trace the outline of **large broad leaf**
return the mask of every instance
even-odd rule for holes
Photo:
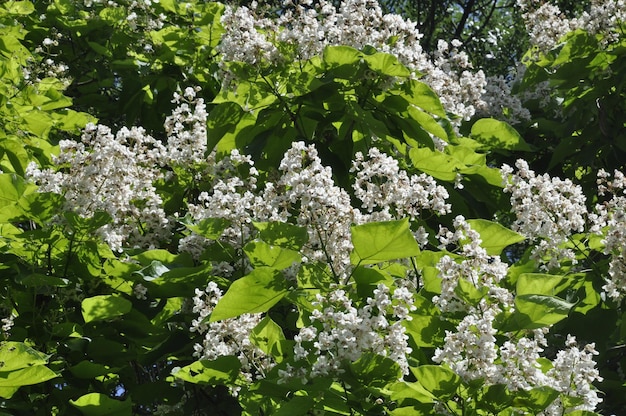
[[[517,392],[513,400],[513,406],[529,410],[537,413],[543,410],[559,396],[559,392],[551,387],[545,386],[537,387],[527,391],[521,390]]]
[[[525,237],[495,222],[482,219],[472,219],[467,221],[474,230],[479,233],[482,240],[481,246],[486,250],[489,255],[499,255],[505,247],[525,240]]]
[[[537,328],[550,326],[566,318],[574,305],[564,300],[557,297],[551,296],[532,294],[519,295],[515,297],[516,312],[525,315],[530,319],[529,328]]]
[[[127,314],[132,309],[132,303],[128,300],[116,295],[100,295],[84,299],[81,304],[83,317],[86,323],[87,322],[110,319]]]
[[[309,411],[315,403],[313,397],[307,396],[295,396],[288,401],[283,403],[277,411],[272,414],[275,416],[297,416],[310,414]]]
[[[328,64],[332,67],[337,66],[347,65],[351,65],[359,63],[363,56],[362,52],[354,48],[347,46],[327,46],[323,52],[323,61]]]
[[[401,85],[400,95],[410,103],[430,113],[443,118],[446,118],[446,113],[437,94],[425,83],[415,80],[408,80]]]
[[[371,55],[363,55],[364,61],[368,64],[369,68],[379,73],[379,74],[396,77],[406,77],[410,76],[410,71],[400,62],[396,56],[386,53],[379,52]]]
[[[70,400],[70,404],[78,409],[84,416],[130,416],[132,413],[132,402],[129,400],[122,401],[113,399],[101,393],[90,393],[80,397],[76,400]]]
[[[207,218],[197,223],[193,223],[193,221],[189,218],[185,218],[182,222],[188,229],[204,237],[209,239],[216,240],[220,237],[225,229],[230,226],[230,221],[222,218]]]
[[[518,276],[516,287],[516,295],[521,295],[532,294],[547,295],[551,296],[556,294],[560,291],[564,289],[563,284],[566,280],[565,276],[557,275],[553,275],[537,273],[523,273]]]
[[[402,375],[402,371],[399,365],[392,359],[371,352],[363,354],[358,360],[350,364],[350,369],[359,380],[365,385],[372,387],[382,387],[392,382],[399,380]]]
[[[409,220],[406,218],[402,220],[368,223],[351,227],[352,237],[352,241],[354,249],[350,256],[352,264],[373,264],[385,261],[416,256],[419,254],[419,247],[409,228]]]
[[[269,244],[294,250],[299,250],[308,240],[308,233],[306,228],[287,223],[279,222],[253,222],[254,227],[259,231],[260,237],[262,240]]]
[[[57,377],[59,376],[55,372],[43,365],[36,365],[36,366],[5,372],[0,370],[0,397],[9,398],[22,386],[38,384]]]
[[[244,247],[244,251],[253,267],[267,266],[277,269],[284,269],[291,266],[295,263],[298,263],[302,260],[300,254],[296,251],[291,250],[276,246],[273,246],[262,241],[251,241]]]
[[[459,376],[451,370],[437,365],[425,365],[415,368],[410,368],[420,384],[436,398],[440,400],[447,400],[456,394],[457,388],[461,385],[461,380]]]
[[[250,337],[251,342],[268,355],[273,355],[272,352],[273,347],[281,341],[285,339],[282,328],[267,315],[251,332]]]
[[[233,356],[223,356],[213,360],[200,360],[181,368],[176,369],[172,371],[172,375],[175,377],[191,383],[203,385],[209,385],[228,384],[233,382],[238,376],[241,364],[238,358]]]
[[[5,6],[7,13],[11,15],[27,15],[35,11],[34,5],[29,1],[8,1]]]
[[[466,168],[466,165],[461,162],[457,159],[444,153],[426,148],[414,148],[409,151],[409,156],[414,167],[421,171],[434,177],[446,181],[454,181],[457,176],[457,173]]]
[[[506,150],[512,150],[531,151],[530,147],[516,130],[507,123],[491,118],[487,118],[476,121],[471,129],[471,137],[482,144],[489,149],[497,150],[501,149]]]
[[[263,267],[255,269],[249,274],[233,282],[227,291],[215,307],[210,317],[210,321],[212,322],[235,317],[245,313],[253,313],[266,312],[287,294],[289,285],[281,273],[277,270],[272,268]]]
[[[24,368],[47,364],[48,356],[40,352],[35,350],[23,343],[19,342],[5,342],[0,345],[0,372],[6,372]]]

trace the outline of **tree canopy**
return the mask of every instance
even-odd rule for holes
[[[11,1],[0,4],[0,320],[0,414],[14,415],[423,415],[571,415],[622,414],[626,408],[625,390],[626,204],[625,39],[623,1],[595,1],[567,9],[569,3],[524,1],[406,2],[364,0],[231,4],[195,0]]]

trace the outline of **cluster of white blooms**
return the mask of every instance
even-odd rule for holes
[[[510,291],[500,286],[499,282],[506,277],[508,270],[508,265],[501,261],[500,257],[488,255],[486,251],[481,245],[482,241],[479,234],[466,222],[464,217],[458,215],[453,222],[456,231],[453,232],[442,226],[438,235],[442,250],[451,245],[459,245],[460,262],[448,255],[443,256],[436,265],[441,279],[441,294],[432,298],[434,302],[442,312],[471,311],[475,308],[468,304],[457,294],[456,289],[461,279],[465,280],[478,290],[485,293],[485,300],[488,300],[490,305],[499,311],[510,308],[513,303],[513,296]]]
[[[568,337],[566,349],[558,352],[549,369],[545,370],[548,360],[541,354],[548,345],[545,335],[549,332],[549,328],[541,328],[525,333],[505,333],[502,338],[497,337],[498,331],[494,326],[497,317],[502,311],[514,311],[514,295],[507,289],[499,286],[499,282],[506,276],[509,267],[496,256],[487,256],[479,236],[460,215],[454,220],[455,232],[442,228],[439,234],[442,247],[461,246],[455,259],[450,256],[443,256],[437,265],[442,281],[441,295],[433,297],[433,301],[442,313],[442,318],[455,317],[460,311],[465,314],[457,325],[455,331],[446,331],[443,345],[435,350],[433,361],[446,364],[465,381],[482,380],[486,385],[503,384],[512,391],[527,390],[542,386],[548,386],[567,396],[582,399],[582,404],[576,406],[576,410],[593,410],[601,400],[591,383],[601,379],[592,357],[595,353],[593,344],[587,345],[582,351],[577,348],[573,337]],[[468,290],[459,287],[460,278],[469,281],[478,293],[485,293],[481,300],[470,300],[462,294]],[[563,402],[558,398],[542,415],[563,415]]]
[[[161,156],[165,150],[161,144],[150,136],[141,128],[122,128],[115,136],[107,126],[90,124],[85,127],[80,142],[69,140],[63,140],[59,143],[60,155],[52,157],[57,169],[39,169],[33,162],[28,166],[26,176],[40,186],[40,192],[52,192],[65,195],[65,210],[74,212],[84,217],[89,217],[98,211],[107,212],[112,218],[112,222],[100,228],[97,233],[115,250],[121,250],[124,245],[144,247],[155,247],[161,242],[169,239],[172,225],[163,211],[161,198],[157,193],[153,184],[160,176]]]
[[[493,384],[497,382],[500,375],[496,361],[498,354],[495,335],[497,331],[493,326],[493,322],[499,310],[490,306],[482,300],[478,308],[472,311],[465,316],[458,325],[455,332],[446,331],[444,346],[436,349],[432,359],[438,363],[445,363],[454,371],[466,381],[482,379],[488,384]]]
[[[360,48],[371,46],[380,51],[393,54],[417,76],[423,76],[423,80],[438,94],[446,110],[463,119],[468,119],[474,115],[476,107],[485,106],[481,97],[487,82],[482,71],[474,71],[465,53],[455,50],[460,44],[455,42],[451,50],[446,42],[441,42],[434,57],[429,57],[422,49],[419,43],[422,34],[418,31],[416,23],[393,14],[384,14],[376,0],[344,0],[337,9],[331,2],[323,0],[314,3],[309,0],[296,1],[286,0],[283,13],[275,18],[260,17],[254,2],[251,7],[227,8],[222,20],[225,30],[218,48],[222,56],[222,63],[241,61],[253,64],[278,63],[295,59],[304,60],[320,54],[327,45],[345,45]],[[286,46],[278,46],[279,42]]]
[[[220,218],[228,220],[232,224],[222,233],[222,241],[227,243],[236,248],[241,249],[252,238],[253,232],[252,220],[256,218],[253,210],[255,206],[263,204],[256,193],[256,185],[258,173],[254,167],[254,163],[249,156],[242,155],[235,149],[227,156],[216,162],[214,151],[205,160],[206,164],[199,173],[199,180],[205,181],[211,184],[210,190],[201,192],[197,198],[197,203],[188,203],[189,214],[196,222],[208,218]],[[179,250],[189,252],[197,258],[212,242],[196,234],[190,234],[179,241]],[[234,269],[229,264],[220,264],[215,266],[228,277]],[[197,143],[201,149],[207,146],[200,139]],[[188,154],[193,156],[196,148],[190,147]],[[194,142],[189,144],[194,147]]]
[[[438,184],[430,175],[424,174],[410,176],[403,170],[399,168],[398,160],[382,152],[377,148],[371,148],[368,152],[368,159],[366,160],[361,152],[356,153],[353,159],[351,172],[356,173],[353,185],[354,194],[361,202],[361,206],[369,215],[368,221],[382,221],[402,218],[406,216],[413,220],[421,216],[422,211],[426,209],[441,215],[445,215],[450,212],[451,206],[446,201],[449,195],[446,189]]]
[[[279,375],[283,381],[295,378],[301,379],[304,384],[310,379],[320,376],[330,376],[342,373],[346,363],[357,361],[364,353],[370,352],[392,359],[398,364],[405,375],[409,373],[407,355],[411,352],[402,322],[411,319],[409,312],[415,309],[411,292],[406,288],[399,286],[391,293],[387,286],[379,284],[373,292],[373,297],[368,297],[362,307],[357,307],[343,289],[337,289],[325,295],[318,294],[313,304],[316,308],[310,314],[311,325],[302,328],[295,337],[294,357],[297,362],[307,362],[303,367],[294,367],[290,365],[284,370],[279,370]]]
[[[517,124],[521,122],[530,120],[531,116],[530,112],[523,104],[525,98],[535,98],[522,95],[513,94],[512,90],[514,85],[522,77],[518,75],[506,77],[500,75],[488,77],[485,87],[485,91],[482,97],[482,104],[477,110],[477,115],[484,117],[494,116],[511,124]],[[546,94],[542,94],[541,97],[550,97]]]
[[[206,106],[203,99],[196,96],[199,88],[186,87],[182,95],[176,92],[172,101],[178,105],[173,111],[171,115],[166,118],[164,125],[167,135],[167,160],[169,164],[185,167],[188,166],[192,167],[198,164],[206,161],[205,153],[206,153],[207,134],[206,125],[208,114],[206,110]]]
[[[250,338],[251,332],[262,320],[262,314],[243,314],[235,318],[230,318],[215,322],[205,322],[223,295],[221,290],[215,282],[209,282],[205,290],[196,289],[193,299],[194,306],[192,312],[199,316],[192,321],[190,331],[205,334],[202,343],[194,346],[194,356],[201,360],[212,360],[224,356],[236,356],[241,364],[241,373],[249,383],[255,379],[263,378],[266,374],[275,364],[272,358],[266,354],[251,342]]]
[[[580,186],[576,185],[569,179],[551,178],[548,174],[536,175],[534,171],[530,170],[527,162],[519,159],[516,163],[517,172],[513,173],[513,169],[507,165],[502,165],[502,174],[505,187],[504,191],[511,194],[512,211],[516,217],[512,227],[518,232],[537,243],[532,252],[532,258],[550,269],[559,267],[562,261],[570,261],[576,263],[575,254],[572,249],[561,247],[570,237],[574,233],[584,231],[587,217],[586,198]]]
[[[309,231],[309,241],[302,251],[307,261],[322,261],[328,263],[335,277],[343,279],[350,271],[350,253],[352,249],[350,226],[359,222],[360,213],[351,206],[350,198],[346,191],[334,183],[331,168],[323,165],[315,146],[307,145],[303,142],[294,142],[290,149],[286,151],[279,167],[281,176],[277,182],[267,184],[256,210],[260,219],[274,221],[286,221],[291,217],[298,226],[306,227]]]
[[[450,44],[443,40],[439,40],[431,66],[419,69],[424,72],[424,80],[439,96],[442,104],[447,111],[465,120],[469,120],[476,112],[476,108],[484,107],[483,95],[488,81],[481,69],[475,72],[467,54],[457,51],[462,42],[454,39]]]
[[[224,233],[222,239],[235,247],[243,247],[255,234],[252,221],[268,221],[289,222],[307,228],[309,234],[308,243],[302,248],[303,262],[325,262],[329,265],[334,276],[339,280],[350,274],[351,225],[374,221],[381,221],[408,216],[416,220],[425,209],[441,215],[450,212],[450,205],[446,203],[448,192],[431,177],[425,174],[409,176],[398,167],[397,161],[374,148],[370,149],[368,160],[359,152],[351,170],[355,177],[353,189],[368,213],[364,214],[352,206],[348,193],[334,183],[332,170],[323,164],[314,145],[307,145],[303,142],[294,142],[284,155],[278,167],[277,180],[265,182],[263,189],[257,190],[257,172],[250,157],[241,155],[238,151],[206,168],[204,173],[212,171],[211,191],[200,193],[197,204],[189,204],[190,217],[197,221],[207,218],[227,218],[232,224]],[[192,233],[180,241],[179,249],[199,256],[211,242]],[[427,234],[422,228],[415,232],[420,242],[425,242]],[[242,176],[241,169],[244,165],[249,174]],[[203,180],[211,180],[206,174]]]
[[[558,351],[556,358],[552,361],[552,367],[546,373],[546,385],[555,389],[566,396],[582,399],[583,403],[572,408],[566,407],[560,399],[555,400],[544,412],[544,416],[557,416],[574,410],[593,411],[602,400],[591,384],[595,381],[602,381],[593,358],[598,353],[595,349],[595,344],[587,344],[582,350],[578,348],[575,336],[568,335],[565,343],[566,349]]]
[[[579,16],[569,18],[555,3],[538,0],[518,0],[518,4],[524,12],[524,17],[531,44],[537,47],[539,51],[546,52],[557,46],[561,38],[569,32],[578,29],[582,29],[592,34],[603,34],[608,41],[615,38],[620,30],[620,25],[626,21],[626,2],[622,0],[592,0],[589,10],[584,12]]]
[[[6,317],[1,319],[0,321],[2,325],[0,329],[4,337],[7,338],[10,334],[10,332],[14,325],[14,321],[16,317],[13,313],[11,313]]]
[[[603,289],[609,297],[620,302],[626,295],[626,177],[622,172],[615,170],[612,181],[607,171],[601,170],[598,174],[598,192],[599,196],[612,195],[609,200],[597,205],[595,211],[597,215],[594,219],[594,231],[603,235],[604,253],[610,256],[609,269],[605,284]]]

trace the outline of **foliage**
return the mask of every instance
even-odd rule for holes
[[[222,45],[224,5],[210,2],[9,1],[0,7],[0,245],[2,336],[0,347],[0,407],[5,414],[65,415],[196,414],[484,415],[621,413],[624,409],[623,361],[626,240],[623,235],[626,182],[621,161],[624,35],[605,43],[603,36],[573,31],[555,51],[532,56],[521,91],[548,80],[551,103],[518,130],[494,117],[461,121],[430,86],[436,78],[422,75],[393,54],[368,46],[327,45],[318,53],[301,57],[292,43],[270,36],[257,61],[228,60]],[[557,107],[566,123],[558,129],[549,117]],[[273,47],[291,59],[267,59]],[[605,157],[587,161],[589,149]]]

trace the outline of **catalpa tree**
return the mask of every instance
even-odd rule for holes
[[[9,1],[0,6],[0,231],[2,341],[0,347],[0,407],[2,414],[55,415],[316,415],[575,415],[618,414],[624,410],[624,300],[626,296],[624,140],[624,2],[594,2],[579,16],[566,15],[553,3],[518,2],[533,46],[508,76],[489,76],[473,65],[457,39],[440,40],[432,52],[422,50],[417,23],[382,11],[375,1],[351,0],[340,3],[287,1],[277,8],[196,1],[89,1]]]

